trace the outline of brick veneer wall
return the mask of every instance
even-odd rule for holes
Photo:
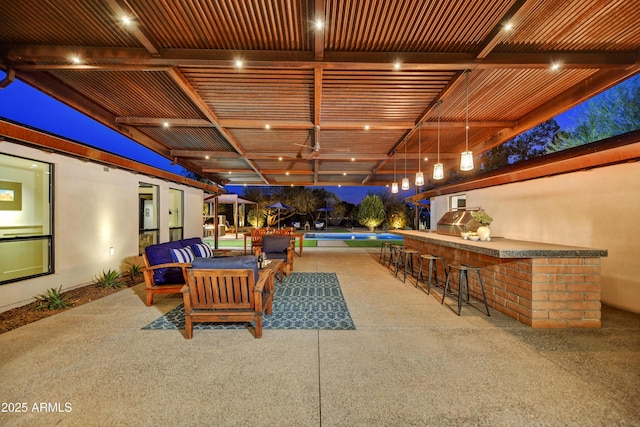
[[[481,267],[481,275],[488,303],[491,308],[496,310],[535,328],[599,328],[601,324],[601,315],[600,258],[543,258],[503,259],[408,238],[405,237],[405,247],[418,250],[422,254],[431,254],[444,257],[447,263],[458,263]],[[469,274],[469,287],[472,297],[482,298],[476,274]],[[450,281],[456,290],[459,279],[456,274]],[[439,271],[438,280],[444,281],[444,273]]]

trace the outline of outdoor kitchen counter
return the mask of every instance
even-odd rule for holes
[[[600,257],[607,257],[607,250],[515,240],[494,237],[488,242],[464,240],[460,237],[422,231],[404,231],[391,231],[403,237],[405,248],[417,250],[421,254],[430,254],[443,257],[447,264],[457,263],[480,267],[483,282],[489,305],[492,309],[498,311],[535,328],[599,328],[601,324],[601,314]],[[469,277],[469,291],[479,298],[479,286],[476,278]],[[451,277],[452,286],[457,290],[458,276]],[[443,272],[438,271],[438,281],[444,282],[445,277]]]
[[[389,232],[402,236],[406,239],[413,239],[432,242],[448,247],[465,250],[498,258],[530,258],[553,257],[606,257],[608,254],[607,250],[554,244],[507,239],[499,237],[492,237],[490,242],[465,240],[458,236],[453,236],[424,231],[401,230]]]

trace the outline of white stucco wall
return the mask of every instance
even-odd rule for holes
[[[637,236],[640,236],[640,162],[622,164],[466,192],[468,208],[482,207],[495,219],[491,225],[492,235],[508,238],[596,248],[608,250],[608,257],[602,259],[602,303],[640,313],[640,243]],[[434,216],[434,225],[447,209],[448,195],[433,199],[437,212]]]
[[[169,222],[168,193],[170,188],[183,190],[185,214],[184,237],[202,237],[202,210],[203,190],[179,184],[104,166],[38,150],[3,141],[0,145],[0,152],[54,164],[55,171],[54,192],[54,218],[55,274],[7,284],[0,285],[0,312],[32,301],[34,296],[41,294],[51,287],[68,289],[90,282],[105,269],[124,269],[128,261],[138,255],[138,184],[143,182],[159,186],[160,210],[160,242],[169,240],[168,226]],[[114,247],[114,255],[109,254],[110,247]]]

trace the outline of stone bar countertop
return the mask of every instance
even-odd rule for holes
[[[590,257],[608,257],[608,250],[574,246],[569,246],[528,241],[514,240],[498,237],[491,237],[491,241],[477,241],[465,240],[459,236],[451,236],[428,231],[402,230],[389,231],[389,232],[410,239],[420,240],[437,244],[442,246],[465,250],[498,258],[530,258],[553,257],[567,258]]]

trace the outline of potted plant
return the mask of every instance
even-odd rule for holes
[[[490,241],[490,230],[489,226],[494,219],[483,210],[482,210],[472,212],[471,214],[473,219],[481,225],[476,231],[481,241]]]

